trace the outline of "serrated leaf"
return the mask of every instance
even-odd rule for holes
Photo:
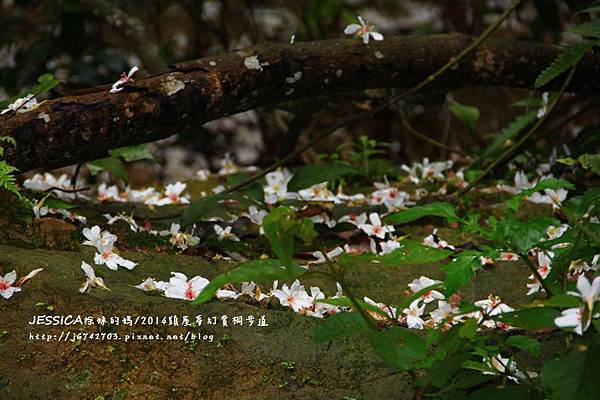
[[[343,312],[328,317],[312,330],[312,340],[317,343],[324,343],[333,340],[357,335],[365,332],[369,329],[363,317],[357,312]]]
[[[577,25],[570,29],[571,32],[575,33],[584,37],[600,38],[600,19],[593,19],[593,20]]]
[[[506,343],[511,346],[517,348],[530,354],[533,356],[538,357],[541,351],[541,343],[537,340],[531,337],[526,336],[522,335],[514,335],[507,338]]]
[[[504,149],[508,141],[512,141],[520,132],[537,119],[537,110],[533,110],[525,114],[517,117],[496,136],[490,146],[481,154],[481,158],[489,158],[499,151]]]
[[[448,297],[454,294],[462,286],[468,283],[475,273],[475,271],[481,267],[479,256],[471,253],[463,252],[456,258],[442,267],[446,274],[445,282],[446,290],[446,296]]]
[[[267,282],[271,282],[275,280],[283,280],[290,281],[306,273],[306,269],[296,266],[285,267],[281,265],[281,262],[277,260],[253,260],[241,264],[233,270],[220,275],[215,278],[204,288],[193,302],[195,304],[203,303],[212,299],[217,290],[228,283],[235,284],[245,282],[253,281],[257,283]]]
[[[360,171],[356,168],[348,164],[340,162],[332,162],[325,164],[316,164],[308,165],[299,169],[294,175],[288,184],[288,191],[296,191],[307,188],[319,183],[330,182],[341,177],[352,174],[360,174]]]
[[[587,52],[594,46],[595,42],[585,41],[568,48],[562,53],[546,68],[540,73],[535,82],[535,87],[540,88],[563,73],[569,68],[576,64],[583,56]]]
[[[443,217],[447,219],[458,219],[453,205],[449,203],[437,202],[427,204],[425,205],[412,207],[395,213],[389,214],[385,219],[386,222],[401,224],[413,221],[426,216],[436,216]]]
[[[126,181],[128,180],[128,175],[124,165],[121,160],[113,157],[107,157],[109,158],[100,159],[88,162],[87,165],[89,171],[92,176],[96,175],[103,171],[108,171],[116,177]]]
[[[109,150],[109,154],[113,157],[121,157],[127,162],[137,161],[142,160],[155,160],[154,156],[149,149],[147,145],[143,144],[139,144],[137,145],[129,146],[111,150]]]

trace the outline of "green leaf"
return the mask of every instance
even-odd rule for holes
[[[540,88],[563,73],[569,68],[576,64],[583,56],[587,52],[595,45],[595,42],[584,41],[568,48],[562,53],[545,69],[540,73],[535,82],[535,87]]]
[[[474,338],[477,332],[478,326],[478,322],[476,318],[469,318],[464,322],[460,325],[459,334],[460,338],[470,339]]]
[[[446,296],[448,297],[455,293],[462,286],[468,283],[474,275],[476,270],[480,269],[481,265],[479,257],[479,253],[471,252],[463,252],[456,258],[442,267],[446,274],[445,282],[446,290]]]
[[[214,194],[199,199],[193,202],[186,207],[182,215],[181,219],[181,223],[184,227],[189,225],[195,222],[208,213],[222,207],[221,202],[224,198],[224,194]]]
[[[532,388],[524,385],[519,386],[513,385],[508,385],[492,386],[490,385],[471,393],[467,399],[472,400],[523,400],[539,398],[539,393]]]
[[[296,266],[285,267],[281,265],[281,262],[277,260],[254,260],[239,264],[239,266],[232,270],[218,276],[212,280],[201,292],[193,302],[194,304],[198,304],[206,302],[212,299],[217,290],[228,283],[234,284],[251,281],[258,283],[262,283],[271,282],[275,280],[283,280],[290,281],[306,273],[306,269]]]
[[[542,303],[544,307],[569,308],[579,307],[581,304],[581,299],[577,297],[571,296],[563,293],[559,293],[546,300]]]
[[[600,1],[595,1],[593,4],[577,12],[575,15],[578,15],[582,13],[591,13],[600,12]]]
[[[325,164],[313,164],[300,168],[294,175],[288,184],[288,191],[296,191],[307,188],[319,183],[330,182],[340,177],[352,174],[360,174],[360,171],[356,168],[348,164],[340,162],[332,162]]]
[[[505,148],[509,142],[513,140],[519,133],[537,119],[537,110],[531,110],[529,113],[519,116],[500,132],[500,134],[496,136],[494,140],[481,155],[481,158],[489,158]]]
[[[553,308],[545,307],[536,307],[534,308],[525,308],[493,317],[497,321],[503,322],[515,327],[518,328],[533,330],[552,329],[556,328],[553,320],[560,315],[559,311]]]
[[[372,262],[377,262],[382,265],[391,266],[416,265],[434,263],[447,258],[454,253],[449,250],[435,248],[427,246],[415,241],[407,240],[401,240],[401,247],[388,254],[382,256],[378,256],[373,254],[365,254],[357,256],[344,253],[337,260],[339,265],[343,267],[351,267]]]
[[[600,19],[593,19],[593,20],[577,25],[571,28],[570,31],[584,37],[595,38],[600,38]]]
[[[100,159],[93,161],[88,162],[87,166],[91,175],[94,176],[103,171],[108,171],[116,177],[126,181],[128,180],[128,175],[126,170],[121,160],[113,157],[107,157],[109,158]]]
[[[32,88],[33,89],[29,92],[35,96],[49,91],[60,83],[58,79],[57,80],[53,74],[45,73],[38,77],[38,84]]]
[[[16,179],[14,175],[15,172],[18,172],[18,170],[4,161],[0,159],[0,189],[5,190],[16,195],[17,197],[21,198],[21,194],[20,194],[16,185]]]
[[[395,326],[384,331],[372,330],[367,330],[367,336],[372,347],[376,355],[391,366],[398,372],[404,371],[412,368],[426,357],[427,354],[424,340],[414,333],[410,332],[406,329]]]
[[[519,208],[520,203],[527,197],[532,195],[532,194],[546,189],[550,189],[557,190],[561,188],[564,188],[572,190],[576,187],[570,182],[563,179],[550,178],[548,179],[544,179],[537,183],[534,187],[524,190],[518,194],[511,197],[506,203],[508,209],[515,211]]]
[[[476,126],[479,119],[480,115],[478,108],[461,104],[456,101],[451,101],[449,108],[452,113],[464,124],[471,133],[476,133]]]
[[[460,353],[447,357],[439,362],[434,362],[428,370],[428,381],[434,386],[440,388],[449,383],[450,379],[458,373],[462,366],[462,364],[470,358],[470,354],[466,353]]]
[[[443,217],[447,219],[458,219],[453,205],[449,203],[437,202],[426,204],[427,205],[413,207],[388,215],[385,219],[387,222],[401,224],[413,221],[426,216],[436,216]]]
[[[283,264],[287,266],[293,265],[294,243],[294,236],[301,238],[305,243],[309,244],[317,235],[312,220],[308,219],[299,219],[295,211],[289,207],[281,206],[272,210],[263,220],[263,229],[273,251]]]
[[[44,201],[44,205],[45,205],[50,208],[59,209],[69,209],[76,208],[76,206],[72,204],[67,203],[59,199],[54,198],[50,197],[47,197]]]
[[[321,323],[312,330],[312,340],[317,343],[322,343],[337,339],[354,336],[365,332],[369,329],[361,315],[357,312],[343,312],[328,317]]]
[[[578,157],[579,163],[585,168],[593,172],[598,175],[600,175],[600,154],[584,154]]]
[[[553,356],[547,360],[541,372],[541,383],[546,391],[546,395],[549,400],[596,400],[600,391],[600,379],[598,379],[598,374],[600,370],[600,341],[597,334],[586,341],[578,341],[572,347],[571,351],[566,354]]]
[[[541,350],[541,343],[535,339],[527,336],[519,335],[515,335],[513,336],[509,336],[505,343],[511,346],[517,348],[530,354],[535,357],[539,357]]]
[[[128,162],[143,160],[155,160],[154,156],[149,149],[147,145],[143,144],[136,145],[109,150],[110,155],[115,158],[119,157]]]

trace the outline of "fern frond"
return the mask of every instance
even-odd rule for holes
[[[584,37],[600,38],[600,19],[594,19],[584,23],[571,28],[571,32],[575,33]]]
[[[18,170],[16,168],[8,164],[4,161],[0,160],[0,190],[6,190],[16,195],[21,199],[21,196],[16,185],[16,179],[13,174]]]
[[[587,51],[589,51],[597,42],[584,41],[568,48],[555,59],[547,68],[543,70],[537,78],[534,87],[539,88],[543,86],[560,75],[579,61]]]

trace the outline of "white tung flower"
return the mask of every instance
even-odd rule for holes
[[[420,278],[414,280],[410,283],[408,285],[410,289],[414,294],[426,288],[442,283],[442,282],[438,280],[434,280],[425,276],[421,276]],[[419,299],[424,301],[424,303],[429,303],[435,300],[441,300],[446,299],[444,295],[438,291],[434,290],[430,290],[422,295]]]
[[[23,113],[28,112],[38,107],[39,105],[36,99],[32,94],[29,94],[23,98],[18,98],[12,103],[7,106],[7,108],[1,111],[0,116],[11,111],[14,111],[18,113]]]
[[[367,24],[361,16],[356,16],[360,24],[351,24],[347,26],[343,32],[347,35],[353,35],[362,39],[365,44],[369,43],[370,38],[377,41],[381,41],[384,39],[383,35],[375,31],[374,32],[375,26]]]
[[[412,301],[409,307],[403,310],[403,312],[406,316],[407,327],[411,329],[423,329],[425,325],[425,321],[421,318],[423,314],[425,308],[425,304],[419,306],[419,299]]]
[[[86,276],[86,279],[81,286],[79,290],[82,293],[88,293],[92,288],[96,287],[100,287],[107,290],[110,290],[104,283],[103,279],[95,275],[95,272],[91,266],[84,261],[82,261],[81,267],[84,272]]]
[[[186,300],[190,301],[194,300],[203,289],[208,285],[209,281],[203,277],[197,276],[189,280],[187,278],[183,273],[172,272],[172,276],[168,283],[166,284],[164,293],[166,297]]]
[[[121,75],[120,79],[115,82],[110,90],[110,93],[115,93],[119,92],[124,88],[120,87],[125,83],[133,80],[132,78],[133,74],[139,70],[139,66],[133,66],[127,74],[123,72]]]
[[[394,232],[395,228],[390,225],[383,225],[379,216],[377,213],[371,213],[369,216],[370,224],[361,224],[357,227],[364,231],[367,235],[371,236],[375,236],[381,239],[385,239],[386,234],[389,233]]]
[[[295,280],[289,288],[285,283],[281,289],[275,289],[271,292],[273,296],[277,297],[281,305],[292,308],[296,312],[306,309],[312,306],[313,300],[298,280]]]

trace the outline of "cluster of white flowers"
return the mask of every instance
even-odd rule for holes
[[[582,306],[567,309],[562,312],[561,316],[555,319],[556,326],[563,328],[572,328],[576,334],[581,335],[588,329],[591,323],[592,319],[600,317],[600,313],[594,313],[595,304],[600,298],[600,276],[595,278],[591,284],[583,274],[578,276],[577,285],[577,292],[567,292],[571,295],[582,299]]]
[[[416,184],[420,184],[422,182],[433,182],[437,180],[445,180],[446,178],[443,172],[453,167],[453,161],[430,162],[428,158],[424,158],[422,163],[418,162],[413,163],[411,166],[403,165],[402,164],[401,169],[407,172],[409,180]]]
[[[519,170],[515,173],[514,180],[514,185],[512,186],[504,184],[499,184],[496,186],[497,190],[507,192],[513,194],[513,195],[518,194],[527,189],[533,188],[536,184],[545,179],[552,178],[552,175],[543,175],[530,182],[524,171]],[[540,192],[536,192],[531,195],[526,197],[528,201],[539,204],[548,204],[553,206],[553,209],[559,209],[563,201],[568,197],[568,190],[560,188],[556,190],[552,189],[544,189],[544,195]]]
[[[114,246],[117,240],[117,236],[107,231],[102,231],[98,225],[96,225],[91,228],[83,228],[82,233],[87,240],[83,242],[83,244],[95,247],[97,251],[94,258],[94,262],[98,265],[105,265],[112,270],[117,270],[119,266],[121,266],[127,269],[132,269],[137,265],[136,263],[125,259],[116,253]]]
[[[56,188],[58,190],[52,190],[52,193],[62,200],[73,200],[77,197],[75,193],[64,192],[67,191],[79,190],[85,186],[85,182],[81,181],[78,182],[76,187],[73,187],[70,177],[66,174],[62,174],[57,178],[50,173],[46,172],[43,174],[36,174],[24,181],[22,186],[33,191],[47,191],[52,188]],[[79,197],[86,198],[84,195],[78,194]]]

